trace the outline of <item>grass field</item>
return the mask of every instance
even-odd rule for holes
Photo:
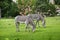
[[[25,31],[25,24],[21,24],[20,31],[21,32],[16,32],[16,28],[14,23],[14,19],[3,19],[5,18],[1,19],[0,20],[0,40],[60,40],[60,17],[47,17],[46,20],[46,28],[43,28],[42,24],[41,27],[38,27],[37,25],[36,30],[33,34],[32,30],[31,29],[29,33],[29,31]],[[41,24],[41,23],[40,22],[40,24]]]

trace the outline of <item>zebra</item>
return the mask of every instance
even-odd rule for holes
[[[38,27],[40,27],[39,22],[40,21],[42,21],[42,24],[44,28],[46,27],[45,24],[46,24],[45,19],[44,17],[46,16],[38,13],[36,14],[28,14],[29,16],[30,17],[34,20],[36,20],[36,26],[38,22]]]
[[[30,25],[32,26],[32,31],[34,32],[36,27],[33,21],[28,15],[26,16],[21,16],[19,15],[15,17],[15,19],[16,31],[19,32],[20,31],[19,28],[19,24],[23,22],[24,23],[26,24],[26,29],[27,29],[29,24]]]

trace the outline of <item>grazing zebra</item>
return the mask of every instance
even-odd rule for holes
[[[32,31],[34,32],[36,27],[32,19],[28,16],[16,16],[15,19],[16,31],[19,32],[20,31],[19,28],[19,23],[23,23],[22,22],[26,24],[26,28],[27,30],[29,23],[32,27]]]
[[[36,20],[36,26],[38,22],[38,26],[40,27],[39,22],[41,19],[43,27],[45,28],[46,26],[45,27],[45,22],[44,15],[37,13],[39,14],[28,14],[29,16],[30,17],[34,20]]]

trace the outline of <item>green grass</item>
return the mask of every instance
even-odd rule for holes
[[[46,28],[43,28],[42,24],[41,27],[38,27],[37,25],[36,30],[33,34],[32,30],[31,29],[29,33],[29,31],[25,31],[25,24],[21,24],[20,28],[20,32],[16,32],[16,28],[14,23],[14,19],[0,19],[0,40],[60,40],[60,17],[47,17],[46,20]],[[41,23],[40,22],[40,24],[41,24]]]

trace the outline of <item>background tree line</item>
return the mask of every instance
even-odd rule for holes
[[[16,15],[19,14],[19,13],[21,10],[23,10],[29,6],[30,6],[31,9],[32,9],[32,13],[34,13],[36,9],[37,11],[40,11],[40,12],[48,12],[48,14],[52,14],[52,16],[56,15],[56,7],[55,7],[55,4],[57,5],[60,5],[60,0],[55,0],[55,4],[49,4],[49,0],[19,0],[17,1],[18,3],[17,5],[15,2],[12,1],[12,0],[0,0],[1,15],[2,15],[2,17],[10,17],[11,16],[11,17],[15,17]],[[49,11],[49,10],[51,10]],[[47,14],[47,13],[46,14]]]

